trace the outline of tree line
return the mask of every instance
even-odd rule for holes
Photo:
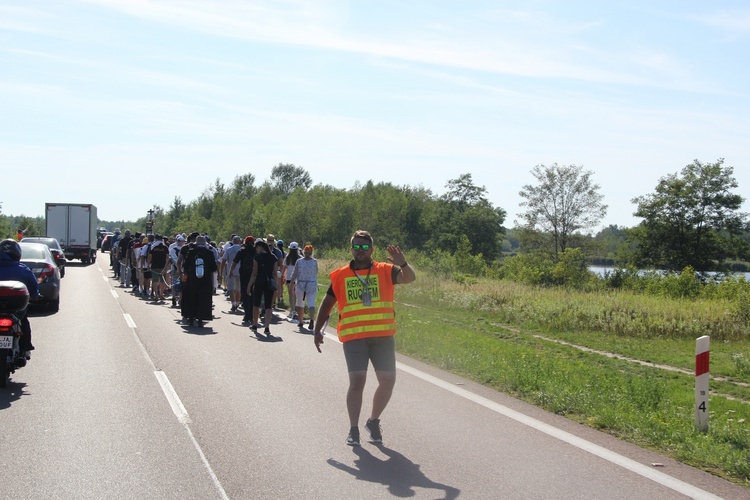
[[[750,261],[750,233],[747,214],[738,211],[745,199],[735,192],[738,187],[731,168],[721,159],[709,164],[695,160],[679,172],[662,177],[653,192],[633,199],[636,216],[644,220],[632,229],[610,226],[592,235],[592,231],[608,211],[599,185],[594,182],[594,173],[576,165],[538,165],[530,171],[536,182],[521,187],[522,211],[512,230],[505,227],[506,211],[488,201],[486,188],[475,184],[469,172],[447,181],[445,194],[437,196],[427,188],[368,181],[346,189],[315,183],[304,167],[281,163],[272,168],[270,179],[258,184],[252,172],[238,176],[227,186],[218,179],[189,203],[176,196],[168,207],[154,206],[154,232],[170,235],[179,232],[202,231],[221,241],[233,234],[275,234],[290,240],[313,244],[320,250],[341,248],[356,228],[370,229],[381,246],[394,242],[408,250],[422,252],[424,256],[467,255],[489,266],[516,265],[508,260],[520,256],[528,263],[544,260],[555,264],[571,261],[571,252],[575,250],[576,261],[603,261],[616,265],[681,270],[689,266],[699,272],[728,270],[732,261]],[[0,234],[14,235],[17,228],[27,229],[27,235],[44,234],[43,218],[0,216]],[[101,221],[106,228],[123,227],[144,230],[147,217],[134,221]]]

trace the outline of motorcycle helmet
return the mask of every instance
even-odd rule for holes
[[[21,248],[19,244],[14,240],[9,238],[4,240],[0,244],[0,253],[5,253],[9,255],[14,261],[20,261],[21,257]]]

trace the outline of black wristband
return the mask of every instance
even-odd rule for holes
[[[408,262],[404,262],[403,264],[399,266],[399,267],[403,269],[405,267],[408,265]]]

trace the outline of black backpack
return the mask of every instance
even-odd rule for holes
[[[242,254],[240,262],[240,271],[244,274],[250,275],[252,272],[255,253],[251,251],[246,251],[246,249],[242,249],[241,252]]]

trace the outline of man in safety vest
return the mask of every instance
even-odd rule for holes
[[[407,263],[400,247],[392,245],[387,246],[388,263],[373,261],[373,238],[367,231],[357,230],[351,238],[351,249],[353,261],[330,274],[331,284],[320,306],[314,329],[314,340],[318,353],[323,342],[323,329],[328,320],[334,305],[338,305],[339,319],[337,329],[339,339],[342,343],[349,374],[349,386],[347,394],[347,407],[351,426],[347,441],[347,445],[360,446],[360,438],[358,425],[367,373],[368,363],[372,362],[379,384],[374,394],[371,415],[364,426],[370,436],[369,443],[383,443],[379,418],[391,398],[396,377],[395,345],[393,337],[396,332],[394,302],[394,285],[410,283],[416,279],[415,270]]]

